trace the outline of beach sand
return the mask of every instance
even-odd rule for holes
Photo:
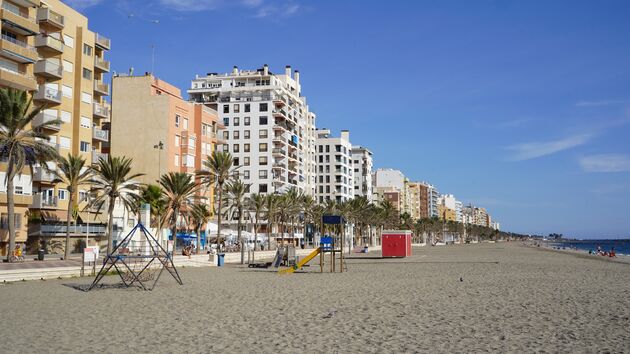
[[[180,269],[184,285],[179,287],[167,274],[152,293],[130,289],[101,289],[86,293],[66,285],[90,283],[89,278],[28,282],[0,285],[0,311],[3,315],[3,352],[219,352],[375,352],[469,352],[474,351],[621,352],[630,350],[630,265],[525,247],[516,242],[505,243],[414,248],[414,256],[404,259],[353,259],[348,261],[349,272],[341,274],[315,273],[320,267],[305,268],[306,273],[281,276],[269,271],[239,267]]]

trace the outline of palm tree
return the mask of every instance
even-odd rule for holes
[[[108,231],[107,254],[111,254],[111,249],[113,242],[113,212],[116,201],[120,200],[128,212],[134,209],[140,197],[140,192],[142,184],[136,181],[135,179],[145,174],[131,174],[131,168],[132,158],[123,157],[116,157],[108,156],[107,160],[100,158],[97,165],[93,170],[94,177],[92,183],[90,194],[96,195],[91,203],[97,207],[98,213],[107,202],[108,208]]]
[[[194,195],[197,191],[198,187],[191,175],[183,172],[170,172],[161,176],[159,182],[167,202],[167,207],[170,214],[171,224],[171,231],[173,239],[173,245],[174,254],[177,247],[177,223],[181,210]]]
[[[239,180],[236,179],[229,182],[226,186],[226,191],[228,194],[229,208],[228,215],[231,219],[235,212],[238,216],[237,233],[241,251],[241,264],[244,264],[244,255],[245,249],[243,240],[241,236],[241,227],[243,219],[243,212],[246,202],[245,196],[251,184],[246,184]]]
[[[92,174],[92,170],[85,167],[85,160],[81,156],[68,154],[68,157],[60,157],[58,161],[58,168],[53,172],[57,180],[65,184],[69,195],[67,214],[66,234],[64,259],[68,259],[70,252],[70,232],[71,216],[74,206],[74,197],[80,186],[89,184]]]
[[[274,194],[268,194],[265,198],[265,206],[266,214],[265,218],[267,221],[268,247],[267,248],[269,251],[271,248],[271,241],[273,234],[273,221],[278,217],[278,212],[279,196]]]
[[[203,162],[204,170],[198,171],[195,174],[200,177],[200,184],[210,188],[215,187],[215,190],[218,195],[218,212],[216,212],[217,218],[217,246],[220,246],[221,232],[221,218],[223,190],[224,184],[229,180],[232,175],[233,165],[233,156],[228,152],[215,151]]]
[[[163,226],[164,226],[167,219],[165,216],[167,214],[166,208],[167,202],[164,196],[164,193],[162,189],[159,185],[149,184],[142,189],[141,196],[141,202],[149,205],[151,209],[151,215],[152,219],[151,222],[152,226],[156,227],[157,231],[158,242],[161,244]]]
[[[197,254],[201,253],[200,252],[201,244],[201,234],[200,236],[202,226],[207,223],[210,219],[211,215],[212,215],[208,208],[206,204],[194,204],[190,210],[189,213],[195,225],[196,229],[195,229],[197,237]],[[206,235],[207,239],[208,241],[208,235]]]
[[[316,204],[315,200],[312,196],[308,195],[303,195],[301,199],[300,207],[301,207],[303,215],[303,234],[304,240],[306,243],[306,238],[307,224],[315,222],[315,208]]]
[[[254,193],[249,196],[247,203],[249,210],[253,211],[255,215],[254,230],[255,237],[254,238],[254,253],[258,246],[257,240],[258,238],[258,230],[259,222],[260,218],[264,211],[266,202],[266,198],[264,194]]]
[[[7,207],[8,217],[9,247],[7,255],[8,261],[14,250],[16,234],[15,225],[14,188],[14,177],[22,173],[23,167],[28,166],[32,170],[34,165],[39,164],[48,172],[47,162],[58,159],[58,153],[52,145],[44,144],[39,140],[47,140],[46,134],[42,133],[41,128],[51,127],[60,123],[60,119],[49,121],[34,129],[31,123],[35,117],[44,107],[37,107],[30,110],[32,101],[26,92],[4,87],[0,92],[0,159],[8,162],[5,180],[7,191]]]

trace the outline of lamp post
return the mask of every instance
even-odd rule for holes
[[[158,177],[157,179],[159,180],[161,176],[161,151],[164,150],[164,143],[160,140],[157,144],[152,147],[158,151]]]

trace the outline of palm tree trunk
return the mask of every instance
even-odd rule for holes
[[[269,218],[268,223],[268,233],[267,231],[268,237],[268,245],[267,249],[270,250],[271,248],[271,240],[272,236],[273,224],[271,220],[271,218]]]
[[[113,215],[115,199],[114,197],[110,197],[108,208],[108,234],[107,243],[106,254],[110,256],[112,248],[113,240]]]
[[[197,231],[196,229],[197,237],[197,241],[196,254],[200,254],[201,242],[201,238],[200,233],[201,229],[201,225],[200,222],[197,226]]]
[[[218,195],[219,199],[218,203],[217,220],[217,254],[220,250],[221,240],[221,221],[222,193],[222,186],[220,183],[218,186]]]
[[[242,208],[239,208],[238,211],[239,213],[239,217],[237,225],[238,228],[237,232],[241,250],[241,264],[244,264],[245,250],[244,243],[242,237],[241,229],[242,221]]]
[[[71,212],[73,200],[73,193],[69,191],[69,198],[67,212],[66,234],[65,247],[64,256],[64,260],[68,260],[70,252],[70,236],[71,216]]]
[[[179,208],[174,208],[174,214],[173,216],[174,220],[173,225],[171,230],[173,239],[173,252],[174,256],[176,254],[177,240],[177,222],[179,214]]]
[[[10,260],[15,248],[16,238],[15,221],[14,196],[14,192],[13,173],[9,172],[7,178],[7,202],[8,220],[9,242],[9,246],[7,252],[7,261],[11,261]],[[11,165],[13,161],[10,158],[9,165],[9,171],[13,171],[12,170]]]
[[[255,240],[254,246],[254,250],[252,254],[252,261],[256,260],[255,259],[255,251],[256,251],[258,246],[257,241],[258,237],[257,232],[258,234],[258,220],[259,216],[257,212],[256,215],[256,220],[254,226],[254,231],[255,237],[254,242]]]

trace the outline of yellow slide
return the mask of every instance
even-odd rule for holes
[[[303,267],[303,266],[309,262],[319,254],[321,253],[320,248],[318,248],[304,258],[299,261],[294,267],[283,269],[278,271],[279,274],[286,274],[296,272],[294,271]]]

